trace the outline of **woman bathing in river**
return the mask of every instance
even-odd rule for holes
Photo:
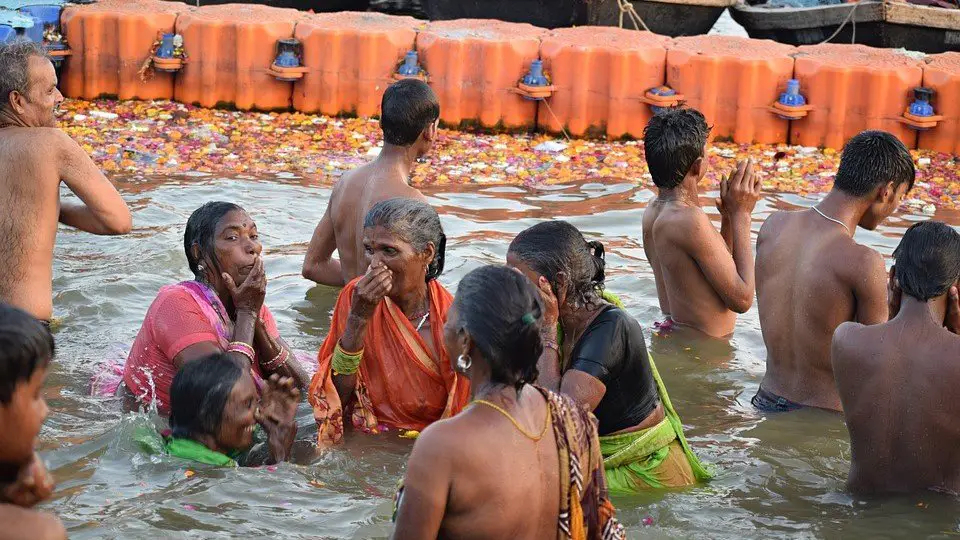
[[[414,445],[397,503],[395,539],[449,538],[514,538],[613,539],[624,538],[624,531],[607,496],[595,417],[568,398],[529,384],[537,379],[537,364],[542,348],[540,336],[541,324],[554,324],[543,320],[542,303],[535,288],[521,274],[502,266],[486,266],[473,271],[462,279],[444,331],[447,349],[456,359],[457,369],[471,380],[473,404],[461,414],[428,427]]]
[[[587,242],[575,227],[564,221],[548,221],[526,229],[515,238],[508,249],[507,263],[527,276],[539,289],[545,308],[542,327],[543,350],[538,365],[540,376],[537,382],[549,389],[562,392],[596,413],[608,481],[612,493],[631,493],[651,488],[686,486],[711,478],[686,444],[679,418],[671,403],[651,357],[648,353],[640,326],[626,311],[607,300],[619,301],[603,292],[605,262],[603,248],[599,242]]]
[[[184,239],[187,260],[195,279],[162,288],[150,307],[124,366],[123,379],[127,394],[145,406],[155,402],[159,413],[166,415],[170,409],[170,386],[177,370],[186,363],[216,353],[225,352],[241,364],[249,366],[259,382],[273,374],[292,378],[298,386],[305,387],[308,377],[290,349],[279,335],[273,316],[264,303],[266,283],[257,225],[241,207],[228,202],[209,202],[193,212],[187,223]]]
[[[324,447],[343,439],[343,415],[348,414],[354,427],[376,434],[385,429],[422,430],[431,423],[458,413],[469,397],[469,383],[454,371],[444,346],[442,330],[453,297],[436,281],[444,266],[445,237],[436,211],[426,203],[409,199],[390,199],[376,204],[365,217],[362,242],[370,266],[365,275],[352,281],[341,291],[335,307],[330,332],[318,353],[319,366],[310,386],[309,397],[318,425],[318,446]]]

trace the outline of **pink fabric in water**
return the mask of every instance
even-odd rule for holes
[[[142,404],[147,405],[154,401],[160,414],[169,414],[169,389],[176,371],[172,359],[189,346],[205,342],[217,343],[222,351],[227,348],[233,325],[219,316],[216,309],[224,310],[217,297],[204,286],[196,282],[184,282],[162,288],[146,314],[144,321],[131,349],[123,370],[123,381]],[[275,321],[269,309],[264,305],[261,310],[260,315],[270,335],[276,339],[279,335]],[[261,377],[259,365],[255,361],[254,372]]]

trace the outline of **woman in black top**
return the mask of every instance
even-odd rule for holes
[[[619,304],[615,297],[603,292],[605,266],[603,245],[598,242],[587,242],[576,228],[564,221],[548,221],[534,226],[520,233],[511,244],[507,256],[507,263],[527,276],[539,288],[545,307],[542,328],[543,353],[538,362],[539,384],[551,390],[563,392],[595,413],[599,421],[599,432],[611,492],[630,493],[653,487],[673,487],[693,484],[710,476],[692,453],[683,436],[681,423],[671,404],[647,349],[640,325]]]

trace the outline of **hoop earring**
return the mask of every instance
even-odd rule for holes
[[[457,359],[457,369],[462,372],[469,370],[472,365],[472,358],[461,353]]]

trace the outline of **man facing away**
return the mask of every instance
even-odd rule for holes
[[[52,261],[58,222],[99,235],[125,234],[131,230],[131,216],[126,204],[116,190],[78,144],[56,126],[55,111],[64,98],[57,88],[56,73],[42,46],[28,41],[17,40],[0,45],[0,238],[4,239],[6,250],[0,260],[0,300],[23,309],[42,321],[48,321],[52,315]],[[61,182],[80,198],[81,203],[63,203],[60,199]]]
[[[776,212],[762,225],[757,244],[757,280],[758,306],[762,333],[767,350],[766,373],[752,402],[760,411],[775,412],[794,410],[805,406],[840,411],[841,405],[830,360],[830,349],[833,333],[842,322],[851,321],[869,325],[885,322],[888,318],[885,266],[881,254],[855,242],[852,237],[857,225],[871,231],[895,211],[904,196],[913,186],[915,174],[914,164],[907,148],[893,135],[880,131],[865,131],[852,138],[844,148],[833,188],[823,200],[809,210]]]
[[[927,489],[960,493],[960,403],[955,396],[960,383],[960,302],[957,290],[960,278],[960,234],[941,222],[929,221],[914,225],[906,233],[894,253],[895,265],[890,274],[891,321],[870,327],[846,321],[838,327],[832,341],[832,363],[851,441],[851,463],[848,486],[853,492],[870,495],[904,493]]]
[[[436,138],[440,111],[438,101],[434,93],[426,83],[415,79],[397,81],[386,90],[382,99],[380,124],[384,135],[383,149],[375,160],[343,175],[334,187],[326,210],[311,239],[302,269],[304,277],[320,284],[339,287],[365,272],[366,266],[362,242],[363,223],[369,209],[380,201],[399,197],[426,201],[425,197],[408,183],[415,163],[431,149]],[[331,258],[335,249],[339,255],[339,260]]]
[[[717,205],[722,217],[721,230],[717,231],[700,205],[697,186],[707,171],[706,145],[709,129],[702,114],[694,109],[671,109],[653,116],[644,133],[645,156],[654,182],[659,189],[658,196],[645,208],[642,225],[644,250],[653,269],[661,309],[673,322],[693,327],[711,336],[722,337],[733,332],[737,313],[745,313],[752,306],[754,290],[753,254],[750,237],[752,211],[760,195],[760,181],[754,177],[752,162],[740,162],[733,176],[722,180]]]

